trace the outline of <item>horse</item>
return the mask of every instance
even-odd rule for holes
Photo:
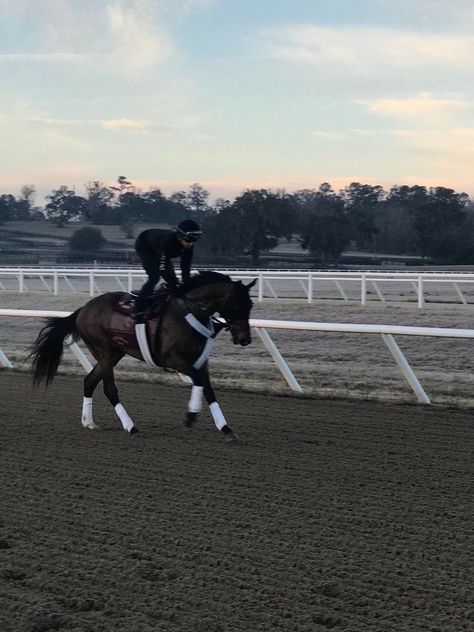
[[[47,387],[56,375],[61,361],[65,341],[82,339],[97,363],[84,380],[81,424],[87,429],[97,429],[92,412],[92,397],[97,386],[102,379],[104,393],[113,407],[125,431],[132,435],[140,435],[139,430],[120,401],[114,377],[114,367],[126,354],[168,370],[174,370],[190,378],[192,388],[184,423],[188,428],[194,425],[202,408],[203,394],[216,426],[223,433],[227,442],[239,439],[227,422],[216,398],[209,376],[208,357],[212,341],[222,328],[230,330],[234,345],[246,346],[251,343],[249,319],[252,306],[250,291],[257,279],[246,285],[240,281],[233,281],[229,276],[216,272],[202,271],[192,276],[190,280],[166,296],[165,306],[160,315],[154,319],[155,329],[150,338],[149,348],[138,345],[134,332],[141,327],[143,336],[145,324],[137,325],[131,314],[133,297],[123,292],[110,292],[97,296],[66,317],[51,317],[46,320],[30,350],[31,370],[35,387],[44,380]],[[115,317],[125,323],[118,332],[111,329]],[[128,315],[123,315],[124,306],[128,304]],[[214,317],[217,313],[223,320],[217,321]]]

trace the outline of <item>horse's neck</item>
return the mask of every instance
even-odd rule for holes
[[[229,297],[232,290],[230,283],[212,283],[214,284],[205,285],[190,291],[186,296],[187,301],[194,309],[198,311],[204,316],[210,316],[218,311]]]

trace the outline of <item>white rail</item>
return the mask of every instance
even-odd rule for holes
[[[258,279],[256,291],[259,302],[268,298],[301,298],[311,303],[317,300],[335,299],[345,301],[354,300],[365,306],[369,301],[415,301],[420,309],[428,302],[455,302],[463,304],[474,304],[474,273],[464,272],[439,272],[333,271],[289,270],[227,270],[218,270],[235,278],[245,280]],[[130,291],[139,287],[145,280],[145,273],[140,268],[99,268],[87,269],[66,267],[62,268],[14,268],[0,267],[0,291],[31,292],[46,292],[56,295],[66,293],[87,293],[91,296],[110,290]]]
[[[286,321],[251,319],[250,324],[272,357],[290,388],[295,392],[302,393],[303,390],[283,357],[268,333],[268,329],[328,332],[335,332],[353,334],[380,334],[400,369],[402,374],[412,389],[418,401],[425,404],[431,404],[430,400],[409,363],[394,339],[395,335],[455,338],[474,339],[474,329],[465,329],[422,327],[376,324],[347,324],[320,322]],[[64,311],[38,310],[0,309],[0,316],[9,317],[31,317],[68,316],[71,312]],[[91,363],[77,343],[73,343],[68,346],[88,373],[93,368]],[[13,368],[12,364],[5,353],[0,348],[0,367]]]

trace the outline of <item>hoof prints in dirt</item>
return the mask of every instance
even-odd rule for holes
[[[470,413],[405,406],[333,402],[222,393],[222,405],[242,439],[237,450],[229,449],[207,414],[190,434],[181,423],[186,389],[140,384],[122,384],[123,398],[148,440],[136,443],[125,440],[123,431],[90,433],[79,427],[81,379],[60,377],[51,390],[31,397],[26,376],[2,372],[2,412],[15,423],[4,424],[2,439],[0,542],[0,632],[232,632],[263,631],[314,632],[334,629],[339,632],[466,632],[474,629],[472,575],[474,563],[471,541],[474,528],[470,491],[472,422]],[[97,397],[97,418],[104,430],[117,427],[113,411]]]

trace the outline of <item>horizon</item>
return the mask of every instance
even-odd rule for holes
[[[199,182],[213,198],[233,199],[247,188],[299,190],[329,182],[337,192],[353,182],[382,186],[387,191],[394,185],[442,186],[474,196],[474,102],[473,71],[466,61],[474,54],[474,7],[469,0],[453,0],[448,10],[437,0],[362,0],[358,3],[342,0],[317,6],[310,0],[260,0],[100,0],[41,0],[33,5],[27,0],[0,0],[0,69],[4,94],[0,108],[0,136],[4,150],[0,158],[0,191],[17,195],[23,185],[34,185],[41,197],[62,185],[78,189],[95,179],[109,185],[123,174],[142,192],[158,187],[167,195]]]
[[[239,196],[247,190],[257,190],[261,189],[271,192],[283,191],[289,195],[294,194],[304,189],[309,189],[318,190],[320,185],[325,184],[322,182],[318,183],[311,187],[304,187],[292,189],[277,186],[271,187],[260,187],[258,186],[237,190],[230,195],[216,195],[214,191],[202,185],[202,183],[192,183],[185,185],[180,189],[170,186],[166,187],[152,186],[145,188],[138,187],[132,182],[132,190],[139,195],[142,195],[153,189],[160,189],[162,193],[166,197],[170,197],[173,193],[181,191],[187,192],[189,188],[193,184],[200,184],[209,194],[209,202],[210,206],[220,199],[224,199],[231,203]],[[52,190],[56,190],[63,185],[59,185],[49,190],[36,188],[33,197],[33,206],[43,210],[47,202],[47,196]],[[85,185],[72,185],[67,187],[79,196],[86,197]],[[18,200],[21,196],[21,187],[16,191],[12,191],[0,190],[0,195],[5,194],[13,194]],[[359,184],[366,185],[380,185],[385,193],[389,193],[392,186],[384,187],[377,182],[359,182]],[[356,181],[352,181],[339,187],[332,186],[334,193],[338,194],[342,193],[345,187]],[[474,201],[474,195],[471,195],[465,191],[453,190],[458,194],[468,194],[470,200]],[[101,183],[107,187],[111,187],[117,185],[117,179],[113,182],[107,183]],[[427,190],[431,188],[430,185],[426,185]],[[434,188],[444,185],[433,185]],[[417,183],[413,183],[408,186],[413,186]]]

